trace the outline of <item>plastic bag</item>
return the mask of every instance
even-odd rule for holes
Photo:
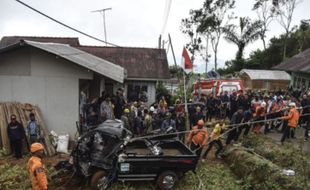
[[[69,135],[67,134],[65,135],[59,135],[58,138],[57,147],[56,151],[59,153],[68,153],[69,137]]]

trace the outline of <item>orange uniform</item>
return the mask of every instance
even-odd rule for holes
[[[195,144],[196,145],[204,146],[207,145],[208,139],[208,135],[209,137],[207,129],[203,128],[202,129],[198,129],[198,126],[194,126],[190,132],[188,138],[188,142],[191,142]]]
[[[293,127],[291,128],[295,128],[297,127],[300,115],[296,108],[294,107],[295,108],[291,108],[288,115],[287,116],[283,116],[282,119],[287,120],[288,120],[288,126]]]
[[[32,156],[29,160],[27,166],[31,181],[33,190],[47,190],[47,180],[44,166],[40,158],[36,156]]]

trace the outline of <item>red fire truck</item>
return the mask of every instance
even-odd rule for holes
[[[203,80],[197,81],[193,84],[194,86],[194,95],[207,95],[212,93],[212,94],[216,95],[220,95],[221,92],[225,92],[226,91],[230,94],[235,91],[237,91],[244,90],[243,81],[238,79],[212,79],[208,80]]]

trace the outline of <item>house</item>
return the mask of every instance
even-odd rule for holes
[[[284,71],[270,70],[256,70],[244,69],[240,71],[240,77],[243,81],[244,83],[244,87],[247,89],[264,89],[268,90],[279,89],[286,89],[288,86],[290,82],[290,75]]]
[[[301,88],[308,89],[310,86],[310,48],[292,57],[287,59],[280,64],[272,68],[274,69],[286,71],[291,74],[291,79],[290,86],[294,88],[294,89],[299,88],[297,89]]]
[[[117,85],[124,83],[126,70],[120,66],[76,48],[69,45],[57,43],[38,42],[26,40],[22,40],[7,46],[7,45],[0,49],[0,101],[16,101],[26,103],[36,104],[40,107],[45,122],[49,130],[53,130],[60,134],[69,134],[72,138],[76,131],[76,127],[75,123],[79,120],[79,93],[87,86],[89,90],[88,92],[90,96],[99,96],[101,91],[104,90],[104,84],[110,83]]]
[[[73,47],[111,62],[124,68],[127,72],[124,84],[118,84],[118,85],[107,82],[104,83],[106,91],[110,94],[115,93],[118,88],[123,87],[125,90],[125,95],[129,101],[136,101],[143,95],[147,95],[147,103],[151,104],[156,101],[156,83],[159,81],[165,81],[171,78],[170,77],[167,56],[164,49],[148,48],[124,47],[91,46],[80,45],[78,38],[63,38],[41,37],[13,36],[9,37],[3,37],[0,43],[0,47],[14,43],[22,39],[43,42],[50,42],[67,44]]]

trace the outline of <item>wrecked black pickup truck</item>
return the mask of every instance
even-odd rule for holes
[[[102,124],[97,128],[80,137],[72,153],[73,165],[77,174],[90,180],[91,189],[101,190],[109,188],[112,183],[116,181],[155,181],[158,189],[173,189],[176,183],[186,172],[195,170],[199,158],[181,142],[174,139],[157,140],[147,139],[138,139],[134,140],[131,133],[122,127],[121,121],[110,120]]]

